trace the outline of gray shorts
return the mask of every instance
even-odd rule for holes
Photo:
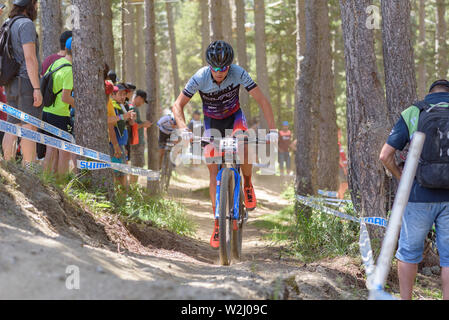
[[[34,93],[33,87],[29,79],[17,77],[6,87],[6,92],[8,104],[17,109],[21,111],[37,118],[41,120],[42,112],[42,107],[37,108],[33,106],[34,102],[33,92]],[[8,115],[8,122],[14,124],[19,124],[23,123],[20,120]]]

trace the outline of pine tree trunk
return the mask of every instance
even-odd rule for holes
[[[177,56],[177,52],[175,32],[174,27],[173,10],[172,3],[166,1],[166,6],[168,26],[170,45],[171,64],[173,81],[173,87],[174,99],[176,100],[180,93],[180,83],[178,67]]]
[[[222,4],[222,20],[223,40],[225,41],[232,45],[232,13],[231,9],[230,0],[221,0]]]
[[[131,5],[129,0],[122,0],[122,77],[121,81],[126,82],[135,83],[135,51],[134,36],[135,34],[133,26],[133,21],[135,20],[134,11],[134,5]]]
[[[295,69],[296,73],[295,101],[295,105],[297,105],[299,97],[298,95],[299,91],[297,87],[300,78],[301,70],[301,63],[305,53],[306,43],[306,30],[305,23],[306,19],[305,6],[305,0],[296,0],[296,58],[297,56]]]
[[[210,43],[210,30],[209,13],[208,0],[199,0],[200,2],[201,20],[201,28],[202,44],[202,48],[201,55],[203,66],[207,65],[206,64],[205,53]]]
[[[210,18],[210,20],[211,42],[224,39],[223,26],[223,9],[222,0],[209,0]]]
[[[387,103],[390,126],[391,128],[399,118],[401,113],[418,99],[416,91],[417,87],[416,80],[414,55],[411,37],[411,25],[410,18],[411,8],[409,0],[406,1],[382,1],[382,18],[383,24],[382,29],[383,37],[384,67]]]
[[[102,37],[101,42],[104,55],[104,62],[108,65],[111,70],[115,70],[116,67],[114,53],[114,41],[112,25],[112,0],[100,0],[102,13],[101,24],[101,33]]]
[[[43,58],[47,57],[60,51],[60,43],[59,41],[62,30],[62,14],[61,9],[60,0],[41,0],[40,4],[42,35],[42,50]]]
[[[145,72],[146,68],[145,59],[144,31],[143,27],[144,25],[144,9],[143,5],[138,5],[136,9],[136,40],[137,48],[136,53],[137,51],[136,60],[136,79],[138,88],[145,88]]]
[[[101,34],[100,30],[101,18],[101,8],[98,0],[73,0],[73,4],[79,8],[80,14],[80,25],[83,28],[73,30],[73,63],[75,108],[76,112],[75,127],[75,136],[78,145],[104,153],[109,155],[109,148],[107,118],[106,101],[104,92],[103,71],[103,55],[101,50],[99,50],[98,45],[101,41]],[[107,187],[110,195],[112,194],[113,184],[111,172],[102,170],[92,172],[92,183],[98,187]]]
[[[437,10],[437,68],[437,72],[438,78],[442,79],[446,79],[447,75],[448,63],[448,50],[446,40],[447,25],[445,20],[447,1],[445,0],[436,0]]]
[[[237,56],[239,65],[246,70],[248,70],[247,43],[246,37],[245,16],[245,4],[244,0],[235,0],[236,12],[237,39]],[[240,101],[243,110],[248,120],[252,120],[252,116],[251,111],[249,104],[249,95],[244,88],[241,88]]]
[[[146,76],[148,99],[149,104],[147,110],[147,120],[153,123],[157,123],[160,113],[158,109],[157,96],[157,78],[156,33],[156,28],[155,7],[154,0],[145,0],[145,38],[146,58],[147,72]],[[157,171],[159,170],[158,147],[158,134],[159,134],[157,126],[154,125],[147,129],[148,145],[148,169]],[[150,194],[155,195],[159,194],[159,181],[148,181],[147,187]]]
[[[379,80],[375,54],[373,30],[366,27],[367,16],[366,9],[371,4],[371,0],[340,0],[346,63],[348,147],[349,151],[349,186],[355,208],[360,216],[386,216],[386,210],[385,173],[382,165],[379,160],[379,153],[389,133],[385,127],[388,122],[386,101],[385,101],[383,89]],[[373,238],[381,239],[382,231],[377,228]]]
[[[425,19],[426,15],[425,8],[425,0],[419,0],[419,31],[418,46],[419,54],[418,77],[418,91],[419,99],[424,99],[427,91],[427,77],[426,62],[425,60],[427,44],[426,43],[426,26]]]
[[[277,128],[281,128],[283,120],[282,115],[282,106],[281,102],[282,100],[282,89],[283,67],[283,60],[282,62],[283,54],[282,48],[283,47],[279,46],[277,56],[276,80],[277,86],[276,92],[277,124]]]
[[[319,150],[317,170],[317,183],[319,188],[322,189],[334,191],[338,189],[339,181],[339,158],[337,118],[335,102],[334,77],[332,66],[332,51],[331,46],[329,12],[327,0],[316,0],[318,7],[318,19],[320,22],[318,47],[319,45],[319,70],[320,96],[319,104],[320,108],[319,139]]]
[[[257,83],[261,90],[270,102],[269,78],[267,66],[266,41],[265,26],[265,7],[264,0],[254,0],[255,28],[256,59],[257,79]],[[261,129],[269,129],[263,113],[260,108],[259,115],[259,123]]]
[[[297,176],[296,183],[296,193],[300,195],[315,195],[317,190],[316,185],[316,163],[318,151],[318,142],[316,138],[317,129],[316,112],[316,99],[320,94],[318,85],[314,85],[319,77],[318,42],[319,33],[318,28],[318,10],[317,1],[307,1],[305,5],[306,25],[306,42],[304,55],[304,59],[301,63],[300,67],[301,73],[298,84],[298,100],[296,105],[295,126],[297,145],[297,150],[295,159]]]

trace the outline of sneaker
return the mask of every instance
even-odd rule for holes
[[[212,236],[210,240],[210,244],[212,248],[217,249],[218,249],[220,244],[219,241],[219,227],[218,220],[216,220],[215,223],[214,230]]]
[[[247,209],[247,210],[251,211],[255,209],[257,205],[257,202],[254,190],[254,188],[251,184],[251,187],[248,187],[244,188],[245,202],[245,206]]]

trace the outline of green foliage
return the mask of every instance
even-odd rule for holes
[[[178,203],[172,200],[165,198],[158,198],[150,197],[141,186],[131,186],[128,191],[119,189],[113,202],[114,204],[115,212],[125,218],[135,222],[144,221],[151,221],[155,226],[175,232],[181,235],[193,235],[195,229],[193,223],[185,216],[183,207]]]
[[[359,236],[359,225],[324,213],[314,209],[310,217],[304,214],[304,208],[299,207],[299,211],[295,211],[295,206],[291,205],[274,215],[269,215],[265,216],[255,224],[259,227],[268,229],[272,232],[266,238],[274,242],[285,244],[288,253],[297,257],[306,262],[315,261],[324,258],[347,255],[352,256],[357,256],[359,252],[358,240]],[[292,198],[291,191],[287,190],[284,194],[286,198]],[[353,214],[352,208],[346,208],[347,214]]]
[[[184,208],[178,203],[173,200],[165,198],[155,198],[148,195],[143,187],[136,185],[126,190],[116,186],[114,199],[112,201],[108,200],[107,194],[106,190],[94,189],[89,185],[89,175],[84,172],[77,175],[69,174],[58,179],[54,175],[44,172],[39,174],[41,181],[45,184],[60,188],[72,199],[85,205],[94,215],[113,214],[118,214],[123,220],[137,223],[142,222],[151,222],[155,227],[168,230],[176,233],[180,235],[192,235],[195,231],[195,226],[192,221],[188,219],[184,212]]]

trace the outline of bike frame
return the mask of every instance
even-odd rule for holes
[[[215,219],[219,219],[220,215],[220,193],[222,176],[224,169],[230,169],[233,171],[235,179],[234,193],[233,216],[234,221],[240,219],[240,206],[241,184],[241,176],[239,172],[238,167],[237,169],[233,167],[229,168],[222,165],[221,169],[217,175],[216,201]]]

